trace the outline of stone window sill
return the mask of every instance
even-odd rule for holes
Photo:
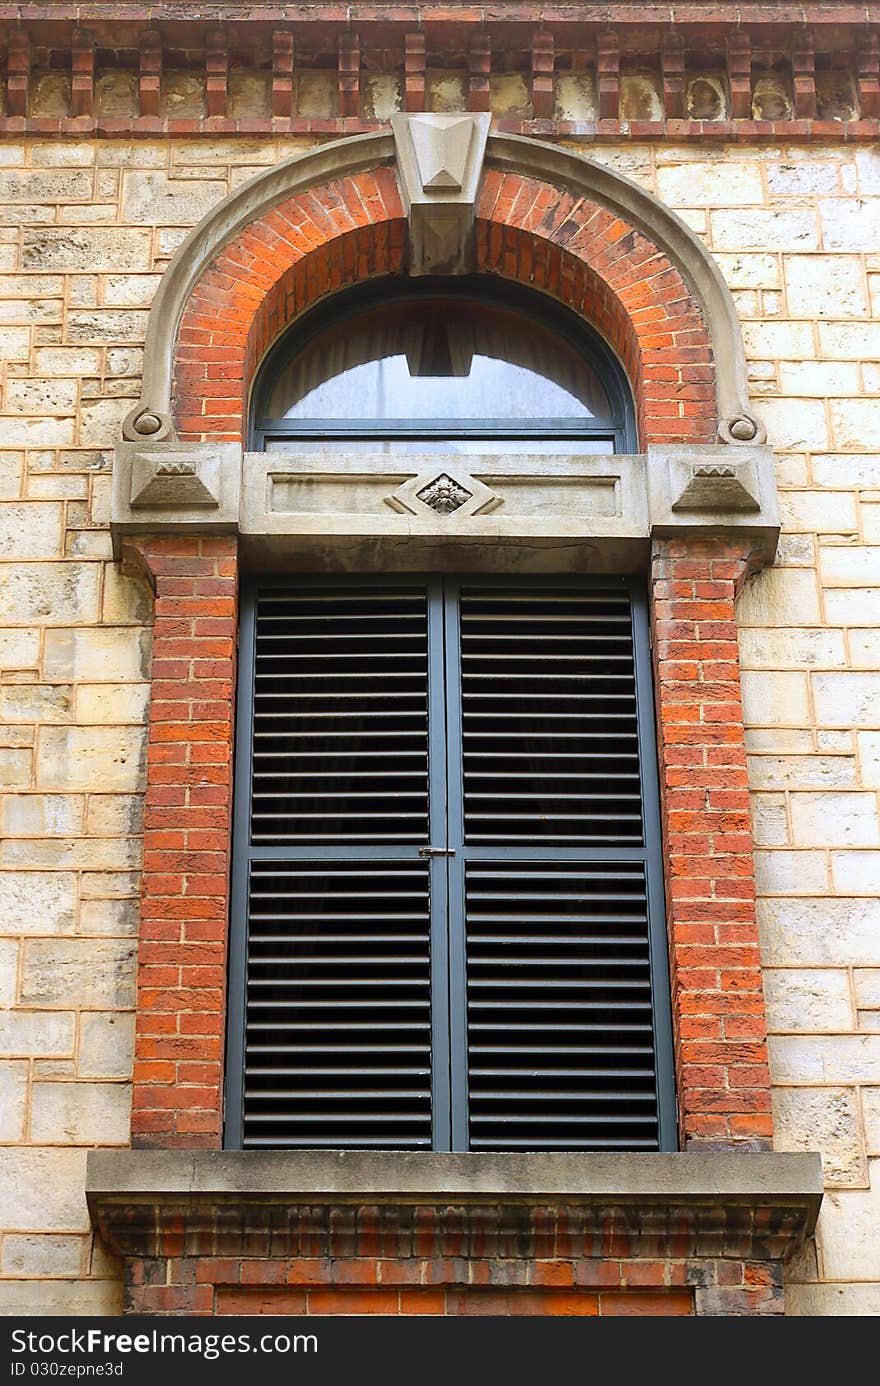
[[[159,1256],[168,1234],[198,1239],[210,1228],[237,1236],[232,1223],[249,1232],[313,1222],[325,1228],[345,1225],[348,1254],[357,1254],[357,1218],[350,1215],[355,1208],[385,1209],[388,1216],[414,1224],[427,1215],[435,1231],[448,1221],[459,1235],[469,1224],[483,1226],[489,1208],[497,1219],[536,1229],[541,1219],[526,1215],[563,1208],[587,1229],[620,1226],[631,1240],[651,1233],[653,1255],[671,1254],[673,1237],[680,1256],[683,1236],[695,1253],[784,1260],[813,1232],[822,1197],[821,1161],[818,1155],[708,1151],[677,1154],[467,1154],[394,1152],[243,1152],[102,1150],[89,1153],[86,1194],[92,1220],[106,1244],[124,1256]],[[529,1256],[528,1238],[527,1231],[519,1255]]]

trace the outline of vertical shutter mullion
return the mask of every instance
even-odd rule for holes
[[[449,1041],[449,948],[448,925],[449,899],[448,858],[437,854],[430,861],[431,951],[432,1117],[433,1149],[453,1150],[451,1122],[452,1104]],[[428,584],[428,663],[429,839],[430,847],[444,850],[448,844],[447,793],[448,766],[446,752],[447,740],[444,636],[445,632],[444,592],[442,579],[438,579]]]
[[[464,796],[461,685],[460,610],[460,583],[448,577],[444,584],[446,700],[446,745],[448,846],[453,854],[446,858],[449,883],[448,927],[449,949],[449,1043],[452,1105],[452,1149],[460,1151],[468,1150],[468,1085],[465,915]]]
[[[678,1147],[678,1122],[673,1057],[673,1038],[659,784],[657,736],[654,709],[647,596],[643,583],[630,581],[638,725],[639,760],[647,855],[646,870],[652,1009],[657,1075],[659,1142],[661,1151],[675,1151]]]

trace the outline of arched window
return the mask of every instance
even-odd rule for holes
[[[282,338],[265,362],[254,390],[253,439],[255,448],[286,448],[316,441],[343,440],[370,451],[523,452],[552,449],[575,453],[622,451],[633,445],[630,394],[617,360],[603,341],[573,314],[532,291],[490,281],[385,281],[357,287],[321,306]]]
[[[638,579],[444,574],[258,576],[242,586],[226,1138],[233,1147],[497,1150],[673,1149],[676,1142],[662,868],[645,592]],[[625,449],[633,435],[629,397],[617,362],[596,336],[564,310],[551,311],[536,294],[445,283],[373,284],[334,298],[288,334],[266,360],[254,393],[253,443],[265,447],[433,451],[452,512],[459,483],[443,473],[443,451],[585,453]]]

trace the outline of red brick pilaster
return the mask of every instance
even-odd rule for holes
[[[720,540],[654,542],[651,589],[658,728],[660,791],[663,822],[678,1095],[683,1144],[768,1146],[772,1133],[765,1019],[755,908],[754,872],[734,601],[754,559],[747,542]]]
[[[237,593],[237,540],[233,537],[166,536],[138,538],[127,543],[125,558],[144,572],[155,590],[155,619],[147,771],[143,893],[140,931],[132,1128],[134,1146],[221,1148],[222,1094],[231,810],[233,710]]]

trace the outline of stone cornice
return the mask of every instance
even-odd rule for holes
[[[491,6],[456,4],[205,4],[197,6],[108,0],[97,4],[0,4],[0,135],[115,137],[348,134],[377,129],[383,121],[367,88],[376,79],[386,84],[379,111],[447,109],[430,87],[438,72],[457,74],[467,110],[492,112],[497,128],[510,133],[581,139],[865,140],[880,134],[880,4],[751,5],[691,3],[533,6],[510,0]],[[560,96],[559,78],[580,80],[594,88],[595,104]],[[297,87],[305,73],[329,85],[318,103],[300,100]],[[513,79],[519,95],[506,102],[496,85]],[[187,83],[186,100],[173,84]],[[252,89],[242,98],[243,79]]]
[[[806,3],[715,3],[711,0],[688,0],[680,5],[666,0],[614,0],[601,4],[529,4],[519,0],[498,0],[490,5],[469,3],[465,0],[425,0],[421,3],[397,3],[393,0],[351,0],[347,3],[280,4],[267,0],[206,0],[182,15],[179,0],[97,0],[93,3],[66,3],[62,0],[0,4],[0,21],[34,24],[56,22],[82,24],[121,19],[141,22],[172,23],[178,28],[215,23],[260,24],[306,24],[315,22],[348,25],[382,22],[399,26],[427,23],[473,22],[500,25],[564,25],[635,28],[650,24],[681,27],[710,24],[716,27],[777,29],[785,26],[880,23],[877,4],[844,0],[813,0]]]

